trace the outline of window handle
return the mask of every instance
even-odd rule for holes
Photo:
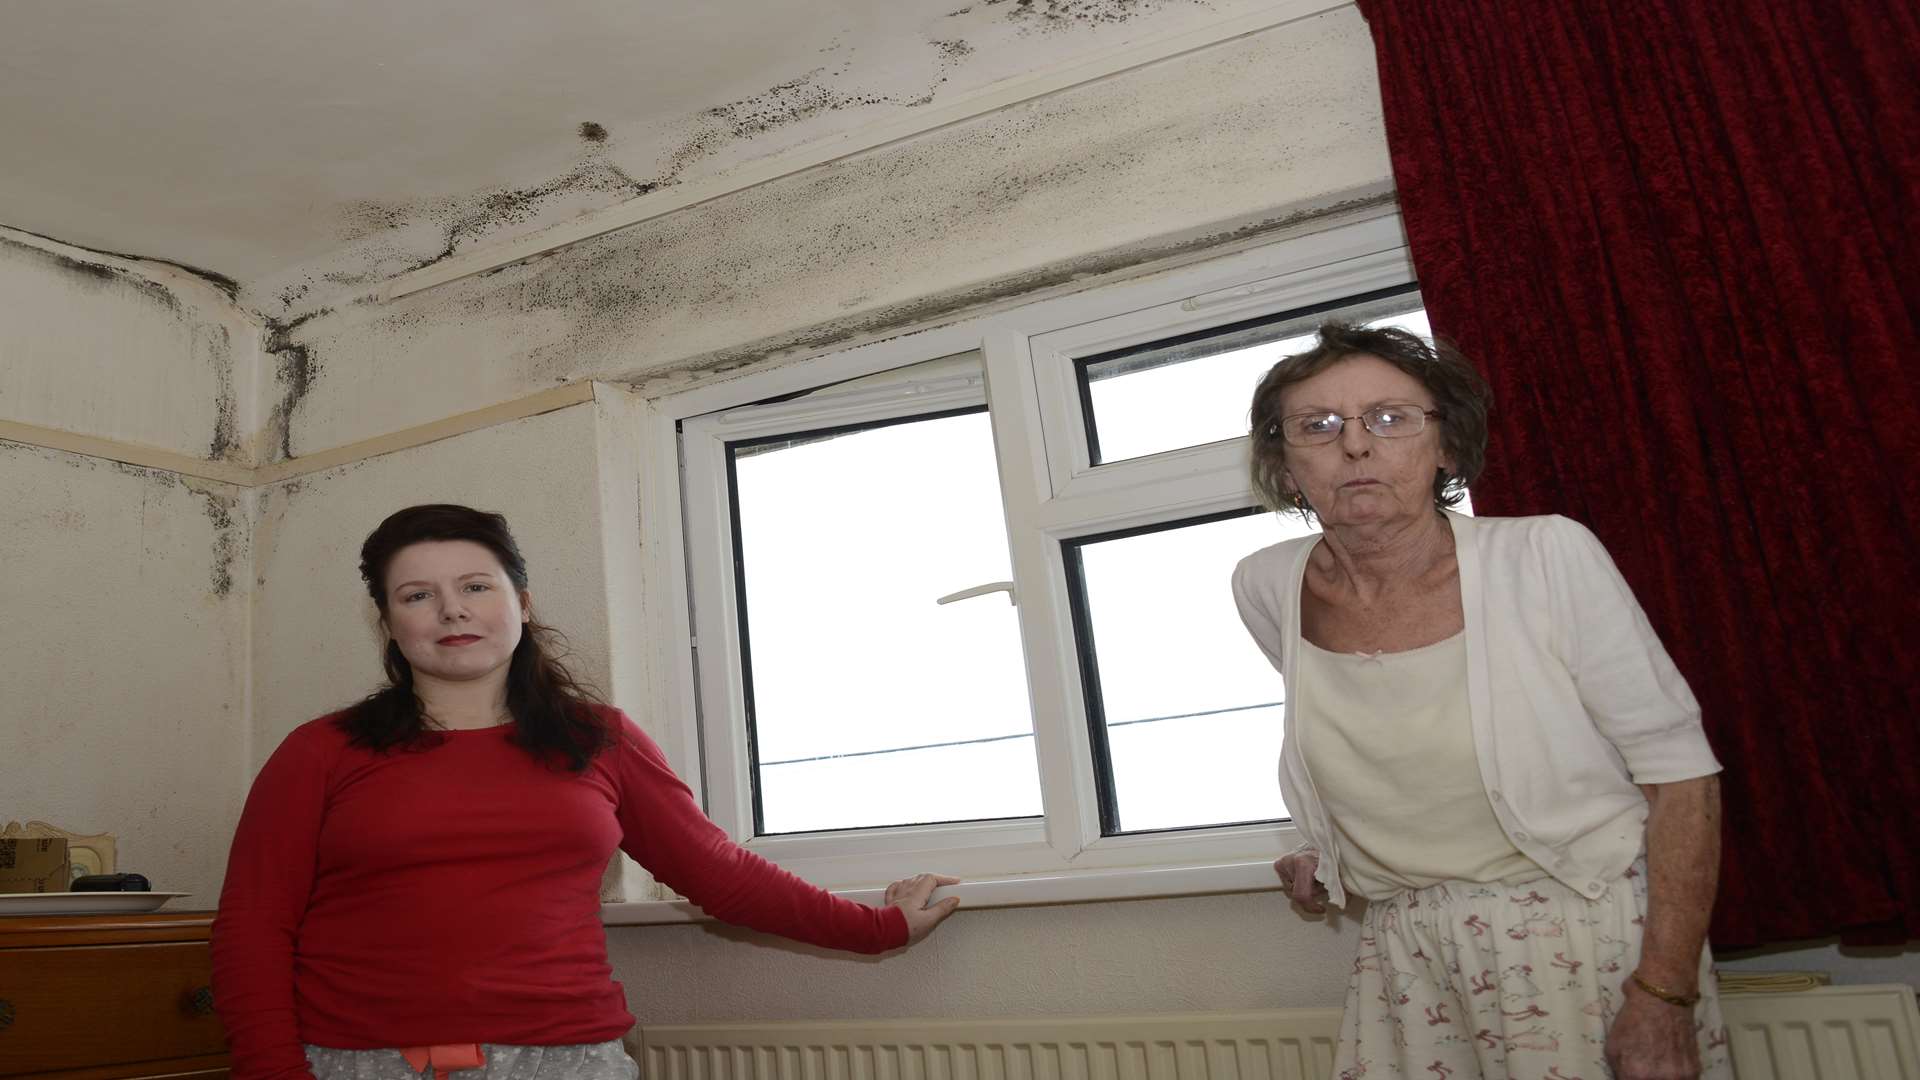
[[[1005,592],[1010,605],[1015,604],[1014,581],[997,581],[968,588],[937,598],[936,604],[945,605],[956,601],[997,592]]]

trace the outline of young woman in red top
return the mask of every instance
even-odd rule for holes
[[[388,638],[383,657],[389,685],[354,706],[297,727],[272,756],[253,785],[235,837],[213,936],[214,994],[232,1046],[233,1077],[378,1080],[460,1070],[463,1080],[493,1077],[630,1080],[638,1070],[617,1041],[633,1022],[608,962],[597,892],[616,846],[716,918],[826,947],[876,954],[920,940],[956,908],[957,898],[928,904],[932,890],[955,879],[926,874],[888,886],[885,907],[873,908],[832,896],[734,844],[704,816],[655,743],[621,712],[599,702],[552,655],[551,632],[532,618],[526,564],[501,515],[429,504],[394,513],[365,540],[360,567]]]

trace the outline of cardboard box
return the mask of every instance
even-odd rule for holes
[[[66,839],[38,838],[0,839],[0,893],[43,893],[68,891],[71,879],[68,843]]]

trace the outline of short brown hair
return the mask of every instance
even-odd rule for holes
[[[1293,510],[1310,519],[1314,512],[1301,493],[1285,481],[1284,442],[1280,430],[1282,398],[1286,389],[1357,355],[1375,356],[1417,379],[1435,399],[1443,447],[1454,463],[1454,471],[1437,470],[1432,489],[1436,509],[1457,505],[1484,466],[1491,392],[1483,377],[1451,343],[1437,337],[1431,345],[1415,334],[1396,328],[1367,328],[1330,320],[1319,327],[1317,344],[1308,351],[1283,358],[1268,370],[1254,393],[1250,412],[1252,485],[1264,503],[1274,510]]]

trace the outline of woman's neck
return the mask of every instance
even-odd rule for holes
[[[1384,591],[1416,582],[1453,553],[1454,542],[1450,524],[1439,511],[1406,519],[1355,526],[1326,525],[1320,550],[1324,552],[1319,569],[1324,575],[1342,582],[1364,600]]]
[[[496,726],[512,719],[506,705],[506,681],[502,670],[497,676],[466,682],[448,682],[417,675],[414,688],[430,725],[443,730],[471,730]]]

